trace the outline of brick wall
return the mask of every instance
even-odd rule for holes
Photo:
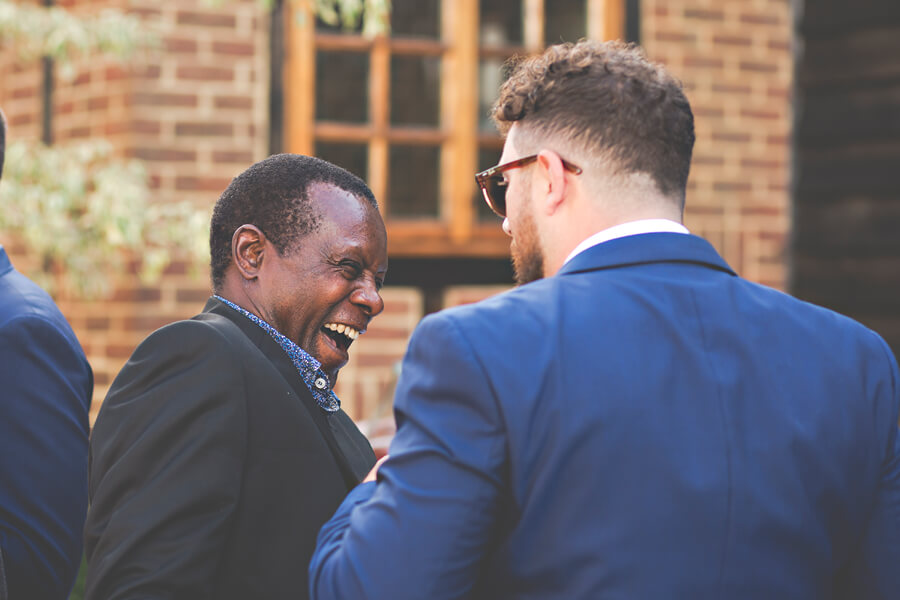
[[[199,0],[160,2],[148,0],[67,0],[79,12],[104,6],[126,6],[163,34],[161,48],[145,52],[123,67],[95,59],[80,65],[74,80],[56,80],[53,134],[61,141],[99,135],[111,139],[120,155],[141,158],[146,165],[157,201],[188,200],[208,211],[232,177],[268,153],[268,18],[253,0],[233,0],[213,9]],[[785,240],[790,226],[788,192],[791,68],[789,1],[785,0],[643,0],[642,40],[652,58],[666,63],[684,81],[696,114],[698,137],[688,199],[687,225],[713,242],[742,275],[781,288],[786,282]],[[178,264],[154,287],[142,287],[135,278],[125,280],[110,301],[59,300],[84,346],[96,375],[94,413],[115,375],[134,348],[153,328],[198,313],[209,293],[206,271],[193,278]],[[357,419],[389,414],[395,367],[403,355],[409,334],[422,313],[422,295],[414,289],[386,287],[386,310],[352,349],[350,364],[341,372],[337,389],[348,412]],[[40,65],[16,65],[9,53],[0,48],[0,103],[10,118],[10,139],[33,139],[40,136]],[[497,292],[499,287],[449,289],[444,305],[467,303]],[[16,264],[26,264],[27,255],[13,255]]]
[[[683,82],[695,114],[697,138],[687,198],[686,224],[692,231],[710,240],[740,275],[784,290],[787,279],[787,243],[790,226],[790,200],[789,196],[792,65],[791,40],[792,30],[789,0],[643,0],[641,40],[651,58],[667,65]]]

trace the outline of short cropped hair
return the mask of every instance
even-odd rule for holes
[[[315,183],[327,183],[346,191],[376,207],[377,203],[370,189],[360,178],[333,164],[314,157],[292,154],[278,154],[256,163],[232,180],[215,205],[210,226],[211,277],[214,291],[219,291],[224,281],[225,272],[232,260],[232,240],[234,232],[243,224],[252,224],[259,228],[282,256],[294,248],[301,237],[316,230],[319,225],[319,213],[309,200],[308,188]]]
[[[527,137],[541,138],[546,137],[569,142],[589,155],[610,158],[622,173],[643,172],[650,176],[664,195],[677,198],[683,203],[695,137],[693,115],[681,84],[660,65],[651,63],[637,46],[620,42],[581,41],[551,46],[538,55],[513,61],[511,75],[502,87],[491,114],[502,133],[506,133],[513,123],[519,122]]]

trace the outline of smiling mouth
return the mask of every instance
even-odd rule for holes
[[[323,332],[332,340],[338,348],[346,352],[352,343],[362,333],[349,325],[338,323],[326,323],[322,328]]]

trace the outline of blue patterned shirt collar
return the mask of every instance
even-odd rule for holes
[[[266,331],[281,347],[286,353],[298,371],[301,377],[321,409],[329,413],[337,412],[340,408],[340,401],[330,387],[329,377],[321,370],[321,364],[313,357],[288,338],[279,332],[275,328],[265,321],[236,304],[220,296],[214,295],[216,299],[243,315]]]

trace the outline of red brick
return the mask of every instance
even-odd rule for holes
[[[179,11],[176,16],[177,23],[180,25],[196,25],[206,27],[211,27],[234,28],[236,24],[236,19],[234,15],[208,12]]]
[[[695,106],[692,107],[693,112],[696,117],[713,118],[720,118],[724,116],[724,109],[719,107]]]
[[[132,150],[133,157],[148,161],[169,161],[173,162],[190,161],[195,161],[197,156],[195,151],[191,150],[183,150],[171,148],[161,148],[139,147]]]
[[[80,127],[74,127],[68,130],[68,134],[66,137],[70,139],[82,139],[91,137],[91,132],[90,127],[86,126]]]
[[[740,112],[741,117],[748,118],[766,120],[775,120],[781,118],[782,114],[775,110],[748,109],[744,108]]]
[[[180,137],[185,136],[199,136],[210,137],[233,136],[233,125],[229,123],[186,122],[178,122],[175,127],[175,135]]]
[[[727,132],[717,131],[712,134],[713,141],[719,142],[746,143],[750,141],[751,137],[749,133],[743,132]]]
[[[39,92],[39,88],[35,87],[23,87],[12,90],[11,98],[16,99],[34,98],[38,96]]]
[[[242,96],[217,96],[214,101],[216,109],[238,109],[247,110],[253,108],[253,98]]]
[[[194,94],[162,93],[136,93],[133,97],[133,101],[135,105],[155,106],[188,107],[196,107],[198,103],[198,97]]]
[[[248,165],[253,162],[253,154],[248,151],[213,151],[213,161],[216,163],[229,163],[244,164]]]
[[[781,24],[781,20],[777,15],[768,12],[762,13],[757,12],[755,13],[744,13],[740,15],[739,19],[741,23],[752,25],[777,25]]]
[[[739,84],[730,84],[714,83],[712,87],[713,92],[728,94],[740,94],[744,95],[752,93],[752,86]]]
[[[175,54],[196,54],[198,46],[197,41],[193,39],[180,38],[176,37],[167,37],[165,40],[165,48],[168,53]]]
[[[687,67],[705,68],[714,69],[721,69],[724,64],[723,59],[719,57],[704,55],[690,55],[684,58],[684,65]]]
[[[205,303],[211,294],[209,290],[189,289],[176,290],[176,302],[194,303],[201,305]]]
[[[723,11],[699,9],[685,9],[684,14],[685,18],[690,19],[694,19],[710,21],[721,21],[724,19],[724,15]]]
[[[88,100],[87,107],[89,111],[97,111],[104,110],[108,109],[109,105],[109,97],[93,97]]]
[[[135,133],[154,135],[158,135],[161,131],[161,125],[158,121],[136,120],[131,123],[131,130]]]
[[[157,329],[170,323],[174,320],[166,317],[157,316],[141,315],[139,316],[129,317],[124,320],[124,328],[126,331],[149,332]]]
[[[138,71],[139,76],[145,79],[158,79],[161,75],[161,67],[158,65],[147,65]]]
[[[232,81],[234,78],[234,72],[232,68],[228,67],[181,66],[177,68],[176,75],[178,79],[200,81]]]
[[[127,72],[122,68],[118,66],[113,65],[106,68],[104,76],[107,82],[118,81],[127,78]]]
[[[717,34],[713,36],[713,43],[730,46],[746,47],[752,45],[752,38],[745,36]]]
[[[690,32],[678,31],[659,30],[654,32],[653,36],[655,40],[664,42],[685,43],[694,43],[696,40],[696,35]]]
[[[717,192],[733,192],[750,191],[752,187],[751,183],[740,181],[718,181],[713,183],[713,189]]]
[[[704,155],[695,155],[692,160],[692,164],[696,165],[715,166],[720,166],[724,165],[724,158],[719,155],[714,156]]]
[[[786,165],[784,161],[773,159],[761,159],[745,158],[741,160],[741,166],[750,169],[761,169],[777,171],[783,171],[786,169]]]
[[[105,355],[111,358],[127,358],[131,356],[135,348],[134,346],[122,344],[107,344]]]
[[[767,61],[767,63],[754,61],[740,61],[739,66],[741,71],[765,73],[774,73],[778,71],[778,65]]]
[[[201,177],[187,176],[176,177],[175,184],[175,189],[181,191],[207,191],[222,192],[231,182],[231,178]]]
[[[241,56],[252,56],[255,51],[255,47],[253,43],[233,42],[214,42],[212,49],[214,53],[226,55]]]

